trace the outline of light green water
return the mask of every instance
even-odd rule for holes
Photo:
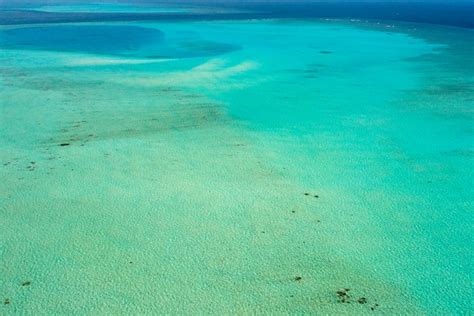
[[[469,314],[472,310],[471,256],[472,252],[472,107],[473,99],[472,30],[397,24],[395,28],[339,22],[271,21],[217,22],[136,23],[132,26],[159,29],[181,54],[154,59],[88,54],[68,50],[8,49],[0,50],[0,140],[1,204],[0,285],[1,313],[48,314],[230,313],[405,314]],[[221,44],[240,48],[226,53],[213,49]],[[349,300],[336,292],[348,288]],[[190,56],[197,48],[208,56]]]

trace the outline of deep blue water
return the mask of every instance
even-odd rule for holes
[[[139,51],[145,44],[151,42],[162,43],[164,39],[163,33],[158,30],[140,27],[128,26],[93,26],[89,25],[83,26],[77,26],[64,25],[52,27],[30,27],[13,29],[2,32],[2,37],[1,48],[49,50],[55,51],[57,50],[75,52],[83,52],[99,54],[108,54],[112,53],[131,54],[135,51]]]
[[[236,46],[222,43],[218,43],[191,38],[187,38],[178,43],[174,40],[166,37],[164,33],[158,30],[144,27],[116,25],[56,25],[54,26],[28,27],[5,30],[0,33],[0,48],[73,52],[78,52],[94,54],[149,58],[184,58],[210,56],[216,55],[240,49]]]
[[[219,3],[219,7],[223,7],[242,10],[238,12],[216,14],[211,11],[205,12],[155,13],[56,13],[35,11],[33,6],[27,9],[14,9],[6,3],[0,4],[0,8],[4,7],[0,13],[0,24],[7,25],[11,24],[78,21],[113,21],[195,19],[199,20],[226,19],[273,18],[347,18],[391,20],[424,23],[428,23],[470,28],[474,28],[474,2],[437,3],[326,3],[298,4],[294,3],[266,4],[245,4],[232,2]],[[158,3],[156,0],[147,3]]]

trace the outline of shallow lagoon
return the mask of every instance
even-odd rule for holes
[[[5,229],[1,250],[1,282],[2,313],[142,313],[152,311],[175,313],[371,313],[467,313],[471,308],[470,278],[472,182],[472,63],[468,46],[473,31],[420,25],[373,25],[340,21],[259,20],[240,22],[113,23],[77,25],[76,30],[131,30],[163,35],[150,46],[163,48],[168,39],[181,54],[151,55],[146,40],[133,44],[134,54],[123,54],[123,47],[94,50],[89,45],[44,47],[42,43],[28,41],[30,48],[15,46],[28,32],[8,27],[0,34],[1,108],[1,224]]]

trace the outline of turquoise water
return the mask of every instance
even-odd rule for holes
[[[468,314],[472,312],[471,244],[473,177],[472,118],[473,92],[472,30],[414,24],[373,24],[344,21],[254,20],[237,22],[102,23],[3,27],[0,33],[0,109],[1,215],[0,276],[1,314],[48,314],[229,313],[406,314]],[[117,34],[123,34],[123,41],[109,41]]]

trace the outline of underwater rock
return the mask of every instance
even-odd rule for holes
[[[9,305],[11,303],[9,299],[7,297],[4,301],[4,305]]]
[[[28,168],[30,172],[31,171],[35,170],[36,166],[36,163],[34,162],[30,162],[30,164],[31,165],[27,166],[27,170]]]
[[[24,281],[23,283],[22,281],[22,286],[27,286],[31,285],[31,281]]]
[[[380,305],[376,303],[377,304],[374,304],[371,308],[372,312],[373,311]]]
[[[346,296],[347,295],[345,291],[346,290],[340,290],[335,293],[340,297],[343,296]]]
[[[338,297],[339,302],[342,303],[350,303],[350,297],[347,292],[351,290],[347,288],[341,290],[340,290],[339,289],[336,293]]]
[[[301,276],[297,276],[293,279],[296,281],[301,281],[302,279],[302,277]]]
[[[357,302],[360,304],[366,304],[367,303],[367,299],[364,297],[360,297],[362,298],[359,298]]]

